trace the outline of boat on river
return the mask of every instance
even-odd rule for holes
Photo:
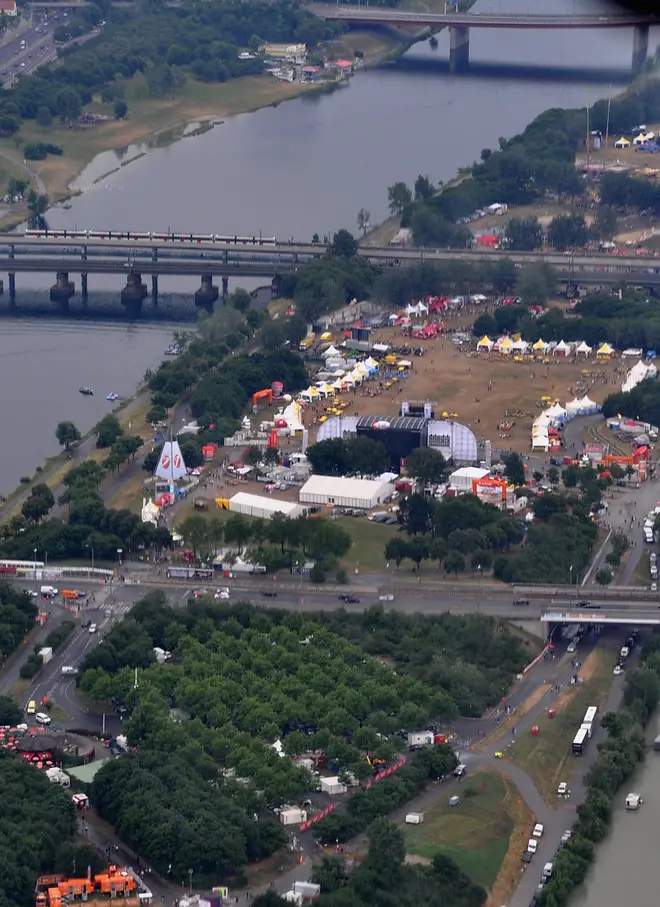
[[[179,355],[180,351],[179,347],[175,344],[172,344],[166,349],[165,354],[167,356],[175,356]]]
[[[625,805],[626,810],[637,810],[644,803],[640,795],[636,793],[630,793],[626,796]]]
[[[87,387],[80,387],[79,389],[79,393],[85,396],[90,396],[94,395],[94,391],[91,388]]]
[[[121,399],[119,394],[112,392],[106,396],[106,400],[111,401],[109,402],[114,402],[120,399]]]

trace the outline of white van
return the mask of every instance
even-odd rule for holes
[[[47,598],[52,598],[58,595],[58,589],[51,585],[42,585],[40,589],[40,593],[42,597]]]

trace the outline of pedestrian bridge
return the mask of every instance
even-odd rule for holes
[[[657,605],[645,608],[635,603],[626,608],[616,609],[610,606],[598,609],[582,610],[555,610],[541,612],[541,622],[552,624],[612,625],[622,625],[653,626],[660,625],[660,611]]]

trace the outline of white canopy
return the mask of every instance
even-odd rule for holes
[[[634,145],[646,144],[649,140],[648,136],[644,133],[640,133],[640,134],[636,136],[633,140]]]
[[[490,352],[493,348],[494,344],[488,336],[484,336],[477,344],[477,349],[486,349]]]
[[[553,355],[558,354],[569,355],[571,347],[561,339],[555,347],[553,351]]]
[[[627,393],[647,378],[651,378],[657,376],[657,368],[652,364],[646,365],[640,360],[636,365],[631,368],[626,377],[621,387],[622,392]]]
[[[528,342],[522,339],[517,339],[519,340],[514,341],[512,345],[512,351],[519,352],[526,353],[530,345]]]
[[[549,417],[553,423],[553,424],[564,420],[567,415],[567,410],[557,403],[544,411],[543,415]]]
[[[615,143],[615,147],[618,148],[622,148],[629,147],[630,145],[630,141],[624,137],[622,137],[616,142]]]
[[[334,383],[333,381],[332,387],[337,390],[339,390],[343,389],[345,385],[343,380],[341,379],[343,378],[337,378],[337,379]]]
[[[588,357],[592,351],[592,347],[588,346],[585,341],[582,341],[576,349],[576,354],[583,354]]]
[[[420,301],[415,304],[410,304],[406,307],[405,311],[407,315],[418,315],[428,313],[428,307],[422,302]]]
[[[631,358],[641,358],[643,354],[643,350],[638,348],[629,348],[622,351],[622,357]]]
[[[581,412],[586,414],[593,413],[599,411],[601,407],[586,395],[579,401]]]
[[[331,345],[323,352],[322,357],[325,359],[341,356],[341,352],[332,345]]]
[[[574,416],[580,414],[581,410],[581,401],[576,397],[571,401],[567,403],[565,408],[568,416]]]

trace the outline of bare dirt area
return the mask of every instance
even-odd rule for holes
[[[534,821],[535,817],[520,794],[509,781],[507,788],[506,808],[514,827],[509,838],[509,846],[501,867],[490,892],[485,907],[496,907],[508,903],[520,880],[522,869],[521,854],[526,848],[526,842],[530,828]]]
[[[414,364],[409,377],[386,387],[371,382],[341,398],[350,402],[346,415],[374,415],[391,416],[397,414],[402,400],[434,401],[437,418],[445,413],[470,427],[478,439],[485,438],[519,452],[529,452],[532,422],[548,404],[541,397],[557,398],[563,405],[575,396],[577,381],[582,380],[590,397],[600,403],[621,383],[615,372],[622,367],[618,361],[599,363],[548,356],[535,360],[515,361],[510,357],[493,354],[468,355],[474,348],[474,344],[465,352],[458,349],[448,337],[433,340],[409,341],[410,345],[423,344],[425,355],[409,357]],[[311,426],[333,402],[328,399],[307,407],[305,417],[306,425]],[[387,328],[378,331],[371,337],[378,342],[402,344],[405,339],[396,330]],[[511,428],[502,431],[499,426],[506,420]]]

